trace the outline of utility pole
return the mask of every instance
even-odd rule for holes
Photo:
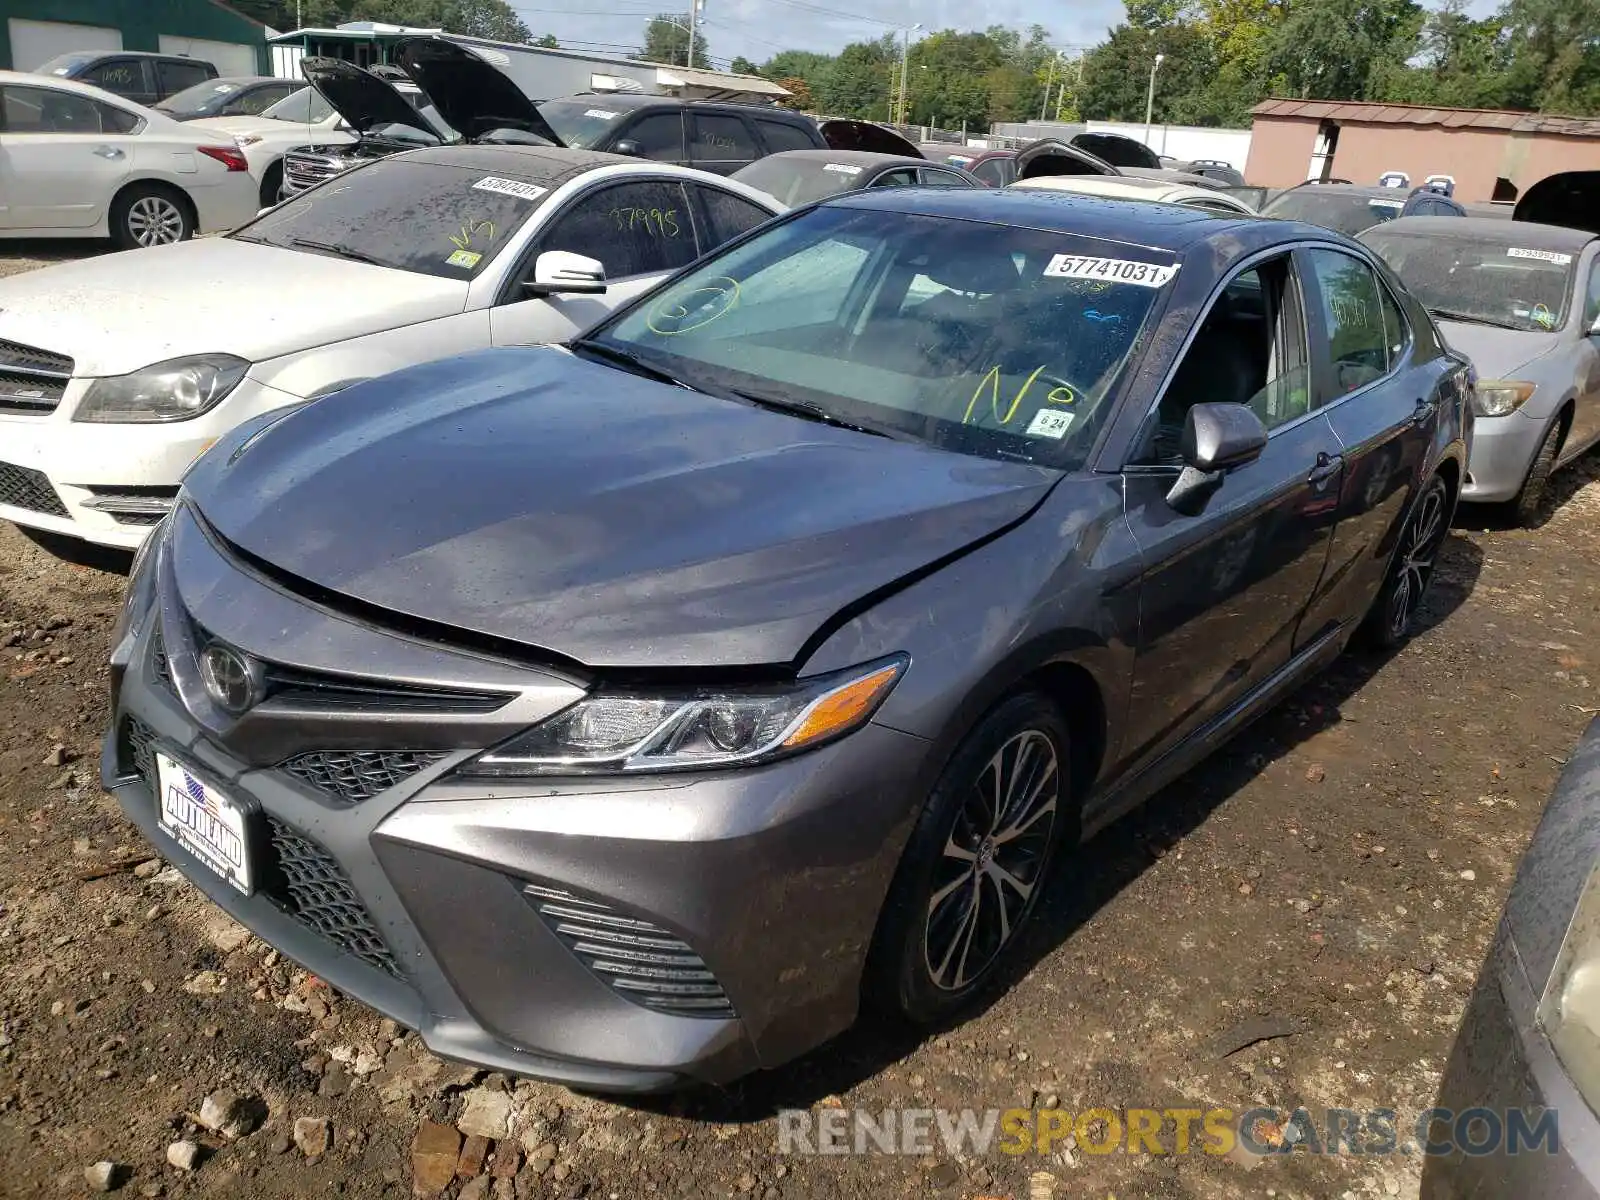
[[[908,120],[909,112],[908,94],[909,82],[909,48],[911,33],[924,29],[920,22],[903,30],[904,42],[900,86],[899,123],[904,124]]]
[[[1050,66],[1044,93],[1044,97],[1039,118],[1041,122],[1046,120],[1048,113],[1051,92],[1054,86],[1057,67],[1061,57],[1061,52],[1057,51],[1050,61]]]
[[[699,11],[703,0],[690,0],[689,27],[688,45],[686,59],[686,66],[689,70],[694,68],[695,52]]]
[[[1164,59],[1164,54],[1159,53],[1155,55],[1151,71],[1147,99],[1146,122],[1146,146],[1150,146],[1152,139],[1152,128],[1153,106],[1157,73]]]

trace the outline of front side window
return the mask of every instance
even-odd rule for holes
[[[115,59],[91,67],[79,77],[82,81],[120,95],[136,96],[147,93],[143,65],[139,60],[127,59]]]
[[[597,259],[603,263],[609,280],[674,270],[692,262],[698,255],[694,226],[682,186],[672,181],[644,181],[601,188],[582,195],[554,220],[549,230],[540,238],[539,251],[566,251]]]
[[[443,278],[464,280],[476,276],[504,249],[524,222],[540,207],[548,193],[535,179],[487,174],[481,169],[385,158],[350,171],[269,211],[231,235],[239,240],[328,255]]]
[[[332,117],[334,113],[332,106],[314,89],[308,86],[278,101],[260,114],[265,118],[295,123],[318,124]]]
[[[637,156],[655,161],[680,162],[684,157],[682,114],[675,112],[664,112],[645,116],[626,131],[620,140],[635,143]]]
[[[1333,250],[1311,250],[1306,255],[1321,294],[1321,306],[1328,353],[1337,395],[1360,389],[1387,374],[1390,364],[1390,346],[1381,287],[1372,268],[1357,258]]]
[[[1081,464],[1108,414],[1110,399],[1177,267],[1171,255],[1158,250],[1075,235],[975,222],[826,205],[789,219],[710,259],[597,330],[592,339],[660,366],[675,377],[779,408],[805,408],[887,435],[977,456],[1026,461],[1067,469]]]
[[[139,118],[131,113],[77,94],[27,86],[6,85],[0,88],[0,132],[11,134],[75,134],[94,135],[131,132],[139,124]]]
[[[1600,259],[1597,259],[1591,269],[1590,274],[1583,320],[1582,333],[1594,330],[1597,322],[1600,322]]]
[[[1469,322],[1525,331],[1551,331],[1565,326],[1569,313],[1569,298],[1575,289],[1575,264],[1580,247],[1558,250],[1545,245],[1529,245],[1514,223],[1508,223],[1505,233],[1438,234],[1416,235],[1403,230],[1374,229],[1360,239],[1395,271],[1411,293],[1438,319]]]

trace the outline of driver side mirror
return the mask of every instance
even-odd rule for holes
[[[634,139],[622,139],[616,143],[613,149],[613,153],[625,156],[638,157],[642,155],[642,145]]]
[[[530,298],[566,294],[600,294],[608,290],[604,265],[598,260],[566,251],[546,251],[537,257],[532,278],[523,283],[523,289]]]
[[[1255,412],[1247,405],[1228,403],[1203,403],[1192,406],[1187,413],[1181,443],[1183,470],[1166,498],[1170,507],[1185,515],[1197,515],[1222,483],[1226,474],[1259,459],[1268,442],[1267,430]]]

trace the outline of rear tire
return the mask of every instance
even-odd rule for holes
[[[1435,473],[1420,493],[1404,526],[1387,574],[1360,631],[1361,641],[1374,650],[1384,651],[1396,649],[1411,636],[1415,619],[1431,583],[1438,554],[1448,533],[1451,516],[1451,491],[1444,478]]]
[[[1026,691],[1007,700],[989,713],[958,747],[932,791],[913,830],[882,912],[865,982],[864,1003],[878,1011],[921,1025],[937,1025],[952,1016],[1000,976],[1035,910],[1062,835],[1077,838],[1078,816],[1071,792],[1069,730],[1058,708],[1041,694]]]
[[[259,196],[259,203],[262,208],[274,207],[279,201],[283,177],[283,165],[281,159],[268,167],[263,176]]]
[[[1528,475],[1516,497],[1509,503],[1514,522],[1520,527],[1531,527],[1536,523],[1550,476],[1554,470],[1561,439],[1562,422],[1558,413],[1552,420],[1546,435],[1530,467]]]
[[[186,240],[194,236],[196,221],[189,200],[177,189],[158,183],[138,183],[127,188],[114,199],[109,216],[112,238],[119,249],[133,249],[172,244]]]

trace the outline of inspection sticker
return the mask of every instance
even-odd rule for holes
[[[1127,283],[1153,288],[1164,286],[1179,272],[1178,264],[1161,265],[1150,263],[1099,257],[1061,254],[1055,256],[1042,272],[1046,277],[1100,280]]]
[[[1041,409],[1036,414],[1026,431],[1027,436],[1039,436],[1059,440],[1069,431],[1075,419],[1075,415],[1071,412],[1049,409]]]
[[[842,174],[853,177],[858,176],[863,172],[861,167],[842,164],[830,163],[825,165],[823,169],[828,172],[832,172]]]
[[[460,248],[446,258],[447,265],[468,269],[475,267],[482,258],[482,254]]]
[[[531,201],[536,200],[546,194],[547,189],[524,181],[494,177],[485,177],[472,185],[474,189],[507,195]]]
[[[1563,266],[1570,265],[1574,258],[1571,254],[1545,250],[1514,247],[1507,249],[1507,257],[1544,261]]]

